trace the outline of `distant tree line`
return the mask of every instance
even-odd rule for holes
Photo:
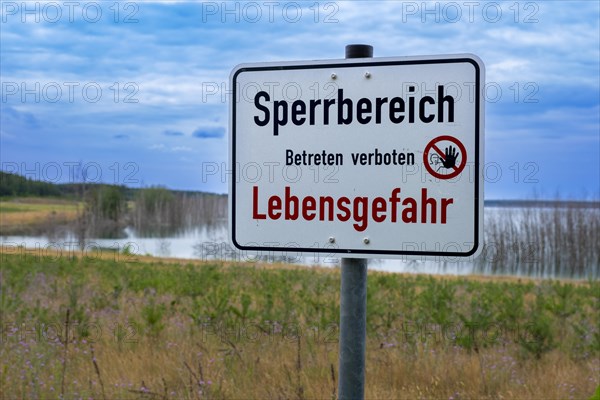
[[[0,171],[0,197],[15,196],[38,196],[42,197],[53,196],[61,196],[62,193],[58,185],[46,182],[33,180],[19,175]]]
[[[137,189],[129,188],[122,186],[83,182],[79,183],[70,183],[58,184],[31,179],[17,174],[0,171],[0,197],[53,197],[84,200],[90,190],[98,190],[98,188],[120,188],[120,192],[128,200],[132,200]]]

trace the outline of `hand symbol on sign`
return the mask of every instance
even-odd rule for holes
[[[443,135],[433,139],[427,144],[423,153],[423,163],[429,174],[436,178],[446,180],[451,179],[459,175],[464,169],[466,165],[468,152],[463,143],[453,136]],[[439,171],[443,169],[443,173]]]
[[[444,168],[448,169],[453,168],[456,166],[456,161],[458,157],[460,154],[460,152],[457,152],[456,148],[454,146],[450,146],[445,148],[445,157],[442,163]]]

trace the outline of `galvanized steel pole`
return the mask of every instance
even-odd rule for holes
[[[339,358],[339,373],[338,398],[342,400],[357,399],[364,399],[365,377],[366,329],[367,270],[367,259],[347,258],[342,258],[341,264],[340,327]],[[345,58],[371,58],[373,54],[373,47],[369,45],[355,44],[345,46]]]

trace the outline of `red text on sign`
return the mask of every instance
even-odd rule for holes
[[[259,186],[254,186],[252,199],[252,218],[256,220],[273,220],[338,221],[343,222],[352,221],[354,230],[361,232],[366,230],[370,220],[376,223],[382,223],[388,221],[392,223],[419,224],[446,224],[449,206],[454,202],[454,198],[442,198],[438,199],[428,196],[427,188],[421,188],[419,197],[400,197],[401,188],[394,188],[389,197],[374,197],[360,196],[352,198],[344,196],[337,198],[330,196],[311,196],[299,197],[291,193],[291,188],[287,185],[284,190],[284,197],[273,195],[266,200],[266,204],[259,204]]]

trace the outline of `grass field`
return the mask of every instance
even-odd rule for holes
[[[32,198],[22,198],[0,199],[0,234],[7,235],[29,233],[37,227],[43,227],[49,225],[63,224],[77,219],[78,209],[81,205],[77,201],[73,201],[61,199],[43,198]]]
[[[336,398],[339,306],[339,271],[335,269],[314,269],[295,266],[192,262],[143,258],[128,254],[59,254],[9,251],[1,254],[1,398],[193,399],[216,398]],[[600,283],[596,281],[541,281],[522,279],[474,277],[436,277],[369,272],[366,398],[423,399],[589,399],[600,381]]]

